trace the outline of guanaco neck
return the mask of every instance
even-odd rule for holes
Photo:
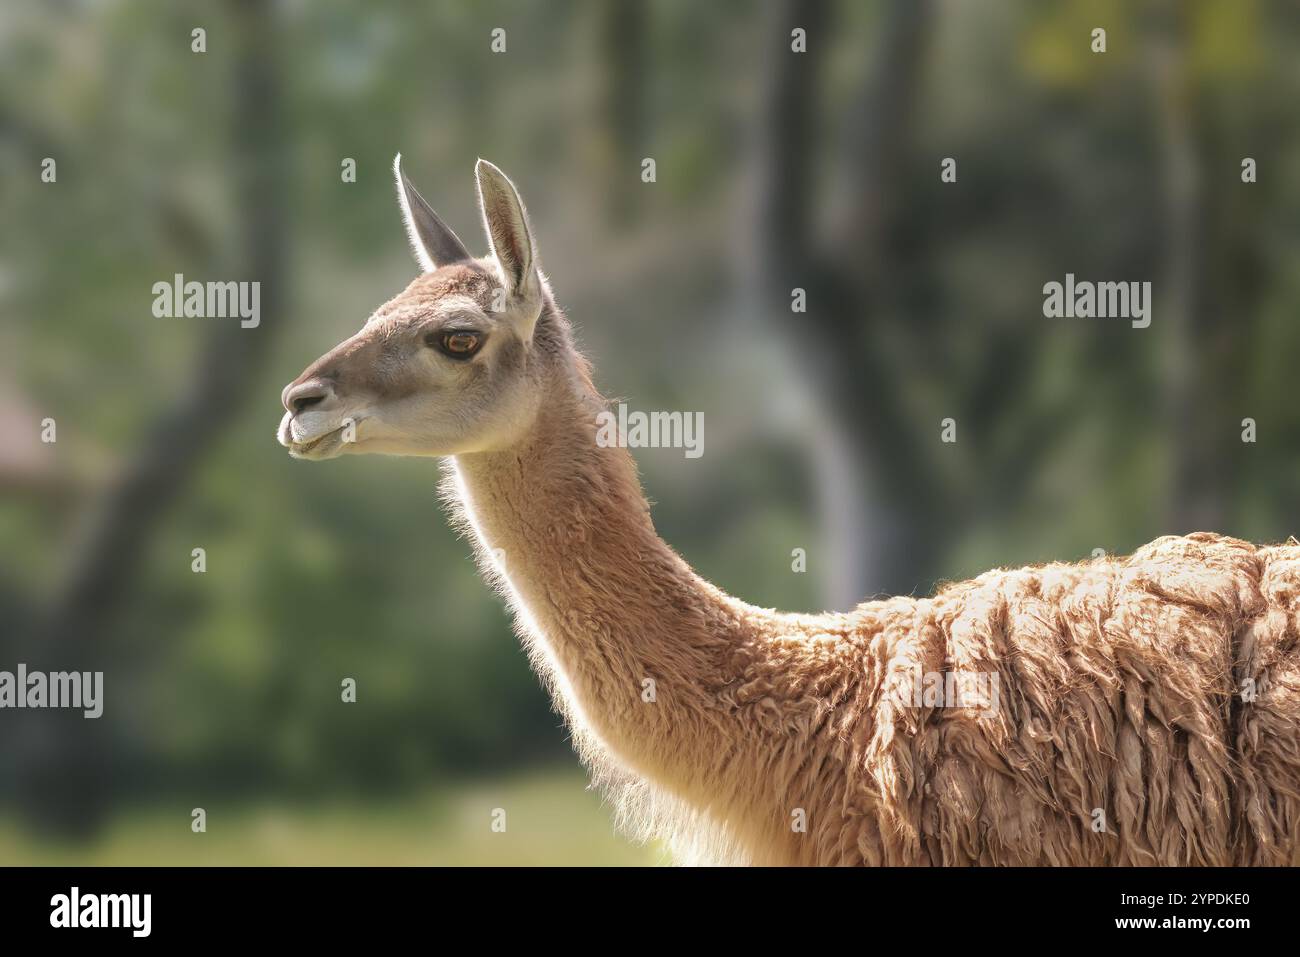
[[[561,375],[527,436],[511,450],[457,456],[453,481],[467,523],[480,544],[485,570],[501,573],[531,656],[573,724],[590,732],[628,768],[697,805],[712,802],[710,770],[735,759],[746,745],[719,706],[719,691],[734,678],[736,650],[743,637],[743,606],[698,577],[655,532],[632,458],[625,449],[597,445],[597,414],[605,407],[581,370]]]

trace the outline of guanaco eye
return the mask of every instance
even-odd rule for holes
[[[426,343],[432,346],[452,358],[459,359],[467,359],[471,357],[481,348],[483,337],[477,333],[461,330],[432,333],[426,337]]]

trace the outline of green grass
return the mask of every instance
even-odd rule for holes
[[[491,782],[459,783],[388,803],[334,802],[310,806],[256,803],[207,805],[207,833],[191,832],[191,806],[156,806],[123,810],[91,843],[63,844],[32,840],[12,814],[0,815],[0,865],[401,865],[648,865],[666,862],[661,849],[633,845],[613,832],[610,810],[578,774],[550,772]],[[505,832],[492,831],[493,810],[505,809]]]

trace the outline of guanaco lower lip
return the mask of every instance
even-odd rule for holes
[[[327,457],[326,453],[334,452],[341,444],[341,436],[344,427],[339,427],[306,442],[295,442],[291,441],[288,445],[290,456],[297,458],[322,458]]]

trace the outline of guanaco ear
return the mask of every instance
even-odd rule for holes
[[[476,173],[480,206],[485,228],[494,254],[501,267],[504,279],[512,294],[530,298],[538,289],[535,252],[525,209],[516,189],[503,172],[491,163],[480,158],[477,162]]]
[[[442,265],[472,259],[471,255],[458,237],[440,218],[406,177],[401,168],[401,154],[397,153],[393,164],[399,203],[410,242],[417,260],[424,272],[430,272]]]

